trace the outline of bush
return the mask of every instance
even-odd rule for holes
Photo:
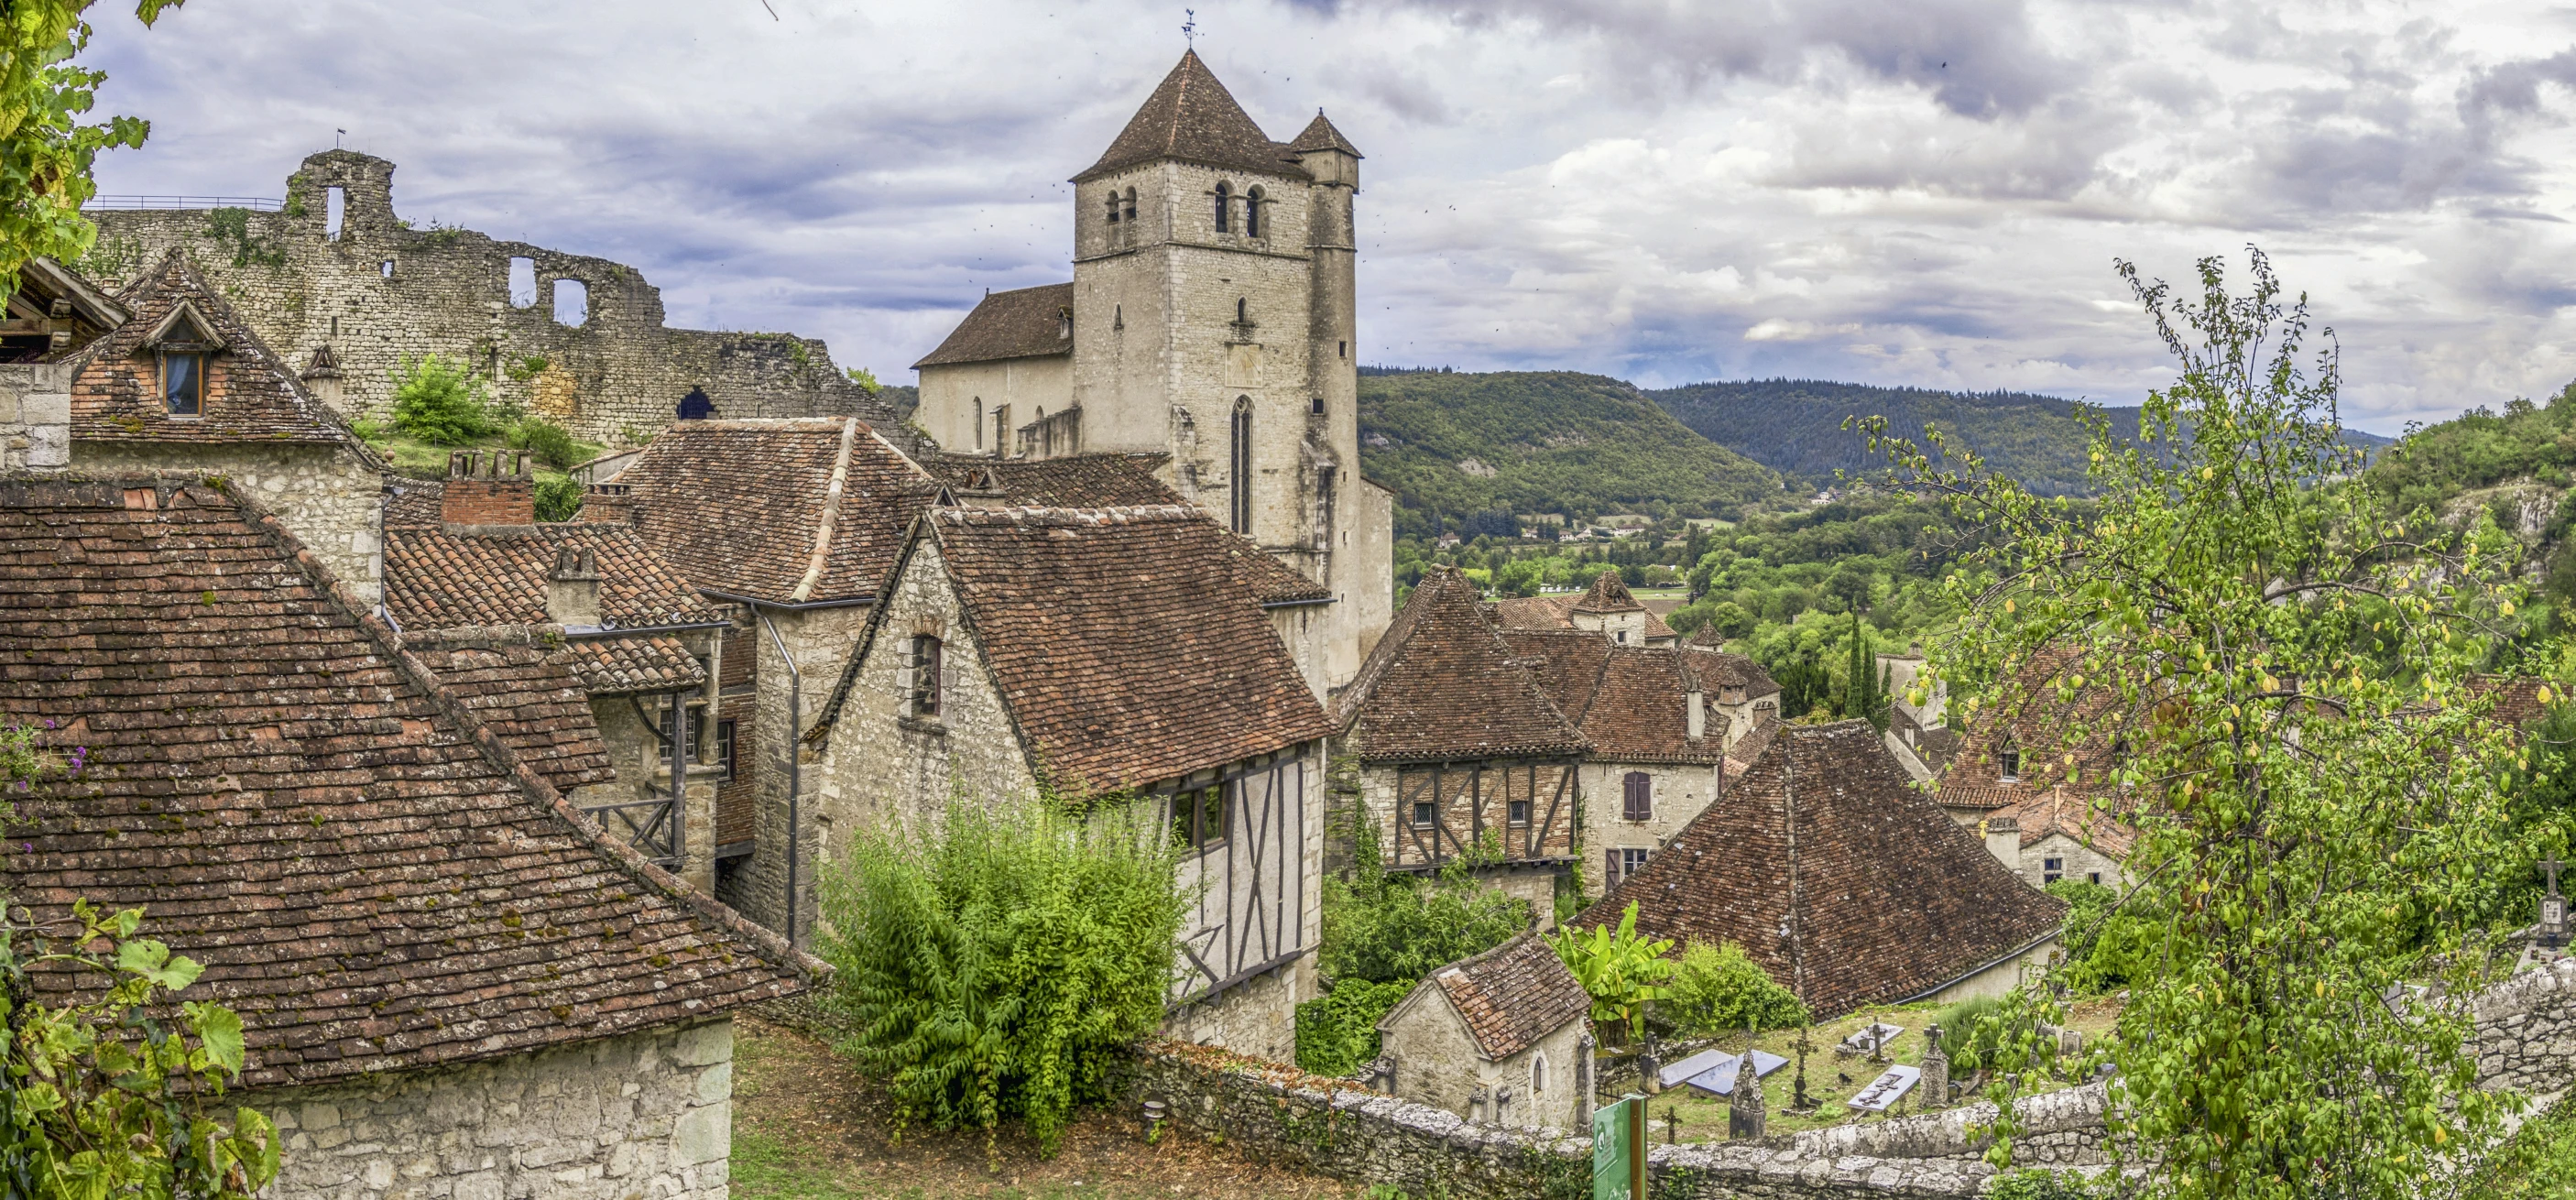
[[[1377,866],[1373,839],[1361,837],[1360,868],[1351,882],[1329,877],[1324,880],[1320,967],[1337,985],[1350,980],[1411,984],[1443,965],[1492,948],[1529,927],[1532,916],[1526,903],[1475,881],[1456,862],[1437,879],[1423,880],[1388,874]]]
[[[1778,984],[1734,942],[1713,945],[1693,943],[1679,960],[1677,970],[1666,986],[1669,996],[1655,1005],[1659,1014],[1686,1036],[1708,1037],[1746,1029],[1749,1025],[1761,1029],[1793,1028],[1807,1023],[1808,1013],[1792,991]]]
[[[494,425],[487,408],[482,382],[474,378],[462,362],[452,362],[434,353],[418,359],[407,356],[389,374],[395,386],[393,417],[396,427],[408,436],[437,445],[458,445],[492,433]]]
[[[1347,1076],[1378,1056],[1381,1046],[1376,1024],[1417,985],[1406,982],[1375,983],[1360,978],[1338,982],[1324,997],[1299,1004],[1296,1011],[1296,1065],[1305,1070],[1327,1076]]]
[[[572,520],[577,514],[583,502],[585,491],[580,482],[567,476],[538,480],[532,488],[536,520],[555,522]]]
[[[2025,1169],[1995,1178],[1985,1195],[1990,1200],[2088,1200],[2093,1197],[2115,1195],[2098,1181],[2072,1172],[2063,1174],[2037,1169]],[[2110,1178],[2118,1178],[2115,1171]]]
[[[1939,1009],[1933,1020],[1943,1031],[1941,1046],[1950,1063],[1954,1077],[1991,1065],[1989,1061],[2001,1043],[2000,1001],[1991,997],[1978,997],[1957,1002]]]
[[[567,430],[540,417],[529,416],[521,419],[511,428],[508,440],[513,447],[529,451],[542,462],[559,470],[571,467],[582,460],[580,448]]]
[[[1180,925],[1190,902],[1178,885],[1177,858],[1146,807],[1111,800],[1078,817],[1053,798],[988,804],[959,796],[942,819],[914,828],[889,822],[857,831],[846,857],[822,872],[821,955],[837,969],[827,1003],[857,1031],[839,1047],[892,1094],[898,1122],[990,1131],[1005,1119],[1021,1118],[1045,1155],[1053,1155],[1075,1105],[1112,1099],[1128,1044],[1155,1031],[1162,1019]]]

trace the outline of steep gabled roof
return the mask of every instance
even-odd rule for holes
[[[2019,824],[2021,845],[2031,847],[2056,833],[2064,835],[2115,860],[2125,860],[2134,849],[2140,831],[2111,809],[2117,799],[2087,796],[2061,785],[2022,797],[1990,816],[2014,819]]]
[[[1070,355],[1073,347],[1069,323],[1074,300],[1072,283],[1062,283],[987,294],[934,351],[913,364],[914,368],[1030,357]]]
[[[1045,775],[1060,786],[1098,788],[1145,786],[1326,737],[1332,727],[1252,594],[1240,583],[1238,556],[1266,557],[1191,506],[1094,509],[936,509],[925,515],[915,536],[935,546],[1005,703]],[[863,665],[864,653],[853,656],[817,730],[829,728]],[[876,649],[875,626],[862,645]]]
[[[1645,606],[1636,600],[1624,583],[1617,569],[1604,569],[1597,574],[1586,592],[1569,608],[1568,612],[1599,613],[1636,612],[1645,611]]]
[[[1511,755],[1573,755],[1589,746],[1580,731],[1548,698],[1487,619],[1475,587],[1453,566],[1429,568],[1343,695],[1337,720],[1358,738],[1363,761],[1437,761]]]
[[[912,518],[941,498],[937,482],[855,417],[782,419],[685,421],[669,426],[619,478],[637,503],[635,525],[651,548],[694,587],[717,594],[780,605],[866,602],[880,593]]]
[[[812,961],[644,859],[576,810],[268,516],[212,486],[139,479],[92,482],[20,479],[0,486],[0,711],[51,724],[50,745],[87,747],[87,769],[22,796],[7,870],[12,902],[59,921],[77,898],[150,913],[149,933],[207,968],[189,996],[229,1005],[246,1023],[248,1089],[353,1080],[569,1045],[699,1019],[803,990]],[[63,1003],[70,975],[38,972],[38,997]]]
[[[468,643],[406,641],[406,645],[437,675],[439,682],[560,793],[569,794],[576,787],[613,781],[615,775],[583,683],[558,653],[524,640],[491,639]]]
[[[333,444],[348,446],[372,464],[381,465],[324,405],[305,390],[293,369],[265,345],[214,288],[210,288],[175,247],[116,298],[131,319],[64,357],[73,366],[71,435],[75,441],[184,443]],[[207,389],[200,416],[173,417],[162,397],[158,362],[151,347],[173,325],[196,327],[223,347],[215,356],[224,369],[226,387]]]
[[[1590,996],[1551,947],[1534,932],[1525,932],[1496,947],[1435,970],[1376,1026],[1383,1031],[1406,1009],[1435,993],[1446,1000],[1467,1028],[1481,1056],[1492,1062],[1508,1058],[1590,1013]]]
[[[1713,764],[1725,755],[1726,717],[1712,708],[1706,711],[1702,738],[1689,738],[1687,701],[1692,671],[1705,671],[1717,656],[1705,650],[1616,645],[1596,633],[1571,629],[1503,630],[1504,641],[1530,670],[1559,710],[1579,727],[1597,761]]]
[[[999,459],[983,455],[941,454],[920,464],[944,484],[961,503],[976,507],[1129,507],[1188,503],[1152,473],[1170,458],[1165,452],[1139,453],[1094,453],[1047,459]]]
[[[1166,159],[1301,178],[1306,175],[1287,146],[1272,141],[1246,113],[1194,52],[1189,50],[1154,91],[1098,161],[1071,181],[1079,183],[1137,164]]]
[[[1914,790],[1869,723],[1855,719],[1826,726],[1781,727],[1757,762],[1659,852],[1576,920],[1583,927],[1617,920],[1629,902],[1639,905],[1638,931],[1688,944],[1735,941],[1776,980],[1795,991],[1821,1021],[1870,1004],[1915,998],[2011,956],[2056,933],[2066,905],[2028,886],[1986,852],[1979,839]]]

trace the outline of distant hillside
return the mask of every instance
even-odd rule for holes
[[[1399,490],[1406,507],[1460,515],[1506,505],[1516,512],[1617,512],[1657,503],[1704,512],[1777,498],[1781,485],[1776,473],[1688,430],[1630,384],[1600,376],[1568,372],[1496,373],[1427,373],[1367,374],[1358,381],[1363,467],[1371,478]]]
[[[1822,483],[1838,469],[1856,472],[1886,464],[1868,461],[1863,439],[1841,427],[1847,416],[1886,416],[1892,432],[1925,445],[1925,429],[1936,426],[1977,452],[1991,468],[2044,495],[2081,489],[2087,448],[2071,401],[2026,392],[1962,393],[1801,380],[1709,382],[1645,393],[1690,429],[1777,470]],[[2136,406],[2103,409],[2117,432],[2134,436],[2140,411]],[[2390,438],[2348,430],[2352,443],[2376,448],[2390,444]]]

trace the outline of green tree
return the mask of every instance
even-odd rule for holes
[[[395,387],[393,418],[398,429],[408,436],[436,445],[458,445],[489,435],[496,424],[487,406],[482,381],[473,375],[465,364],[432,353],[418,359],[405,355],[389,375]]]
[[[19,0],[0,7],[0,297],[15,291],[19,272],[28,260],[40,255],[71,263],[86,254],[96,239],[95,227],[79,210],[96,193],[91,172],[97,153],[113,147],[139,148],[149,133],[149,122],[121,115],[96,124],[83,124],[106,74],[73,65],[70,60],[85,48],[92,31],[84,17],[93,0]],[[148,28],[164,10],[179,8],[183,0],[138,0],[136,15]]]
[[[1592,998],[1592,1021],[1627,1032],[1631,1038],[1643,1038],[1648,1003],[1668,998],[1669,990],[1659,985],[1672,977],[1678,965],[1664,957],[1675,942],[1647,938],[1636,931],[1638,905],[1631,901],[1614,931],[1609,925],[1597,925],[1586,931],[1563,926],[1549,937],[1550,944]]]
[[[987,804],[960,796],[937,820],[871,825],[853,835],[847,857],[822,874],[821,955],[837,969],[828,1002],[856,1029],[841,1048],[893,1096],[898,1121],[991,1132],[1005,1119],[1022,1118],[1045,1154],[1053,1155],[1074,1106],[1109,1099],[1129,1044],[1160,1026],[1187,898],[1178,883],[1178,858],[1148,806],[1114,796],[1097,800],[1080,813],[1052,797]]]
[[[2518,547],[2488,521],[2462,535],[2421,513],[2390,514],[2377,489],[2348,482],[2362,464],[2339,434],[2335,350],[2309,355],[2306,301],[2286,305],[2267,259],[2254,251],[2250,295],[2230,294],[2220,259],[2201,261],[2197,302],[2118,267],[2181,367],[2175,383],[2148,395],[2134,443],[2089,420],[2089,506],[2038,498],[1961,452],[1954,472],[1869,421],[1870,449],[1892,453],[1898,486],[1943,497],[1996,537],[1979,556],[1992,584],[1951,583],[1963,621],[1936,650],[1929,675],[2003,681],[1961,704],[1972,722],[2046,711],[2060,744],[2028,747],[2024,775],[2078,786],[2119,783],[2136,802],[2135,885],[2116,908],[2158,918],[2153,956],[2139,958],[2116,1034],[2093,1051],[2117,1063],[2108,1109],[2113,1153],[2142,1172],[2123,1186],[2135,1194],[2195,1198],[2410,1197],[2459,1153],[2490,1143],[2515,1100],[2477,1088],[2465,1007],[2383,1000],[2402,982],[2474,987],[2484,955],[2461,953],[2493,865],[2511,859],[2505,773],[2514,751],[2468,683],[2513,624]],[[2033,1016],[2056,1018],[2054,990],[2018,990],[2003,1006],[2004,1091],[2032,1082],[2044,1056]],[[2125,737],[2132,751],[2107,779],[2080,778],[2078,747]],[[2008,1161],[2015,1127],[2007,1114],[1991,1157]],[[2027,689],[2016,681],[2034,661],[2054,665]],[[2111,698],[2100,710],[2071,703],[2078,694]]]
[[[1720,944],[1692,943],[1680,958],[1667,986],[1667,997],[1654,1003],[1654,1012],[1686,1036],[1709,1037],[1753,1028],[1766,1029],[1792,1028],[1807,1022],[1807,1010],[1791,991],[1777,983],[1734,942]]]
[[[1442,966],[1495,947],[1530,926],[1529,904],[1475,880],[1464,859],[1453,859],[1437,877],[1426,880],[1384,871],[1379,865],[1373,833],[1364,829],[1357,840],[1358,867],[1349,881],[1331,877],[1324,879],[1320,969],[1337,983],[1348,980],[1411,984]]]
[[[846,368],[845,373],[851,382],[872,395],[882,392],[882,385],[869,369],[861,367]]]

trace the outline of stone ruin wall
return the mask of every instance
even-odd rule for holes
[[[693,387],[702,387],[723,418],[857,414],[908,448],[901,418],[842,375],[822,342],[781,333],[716,332],[665,327],[660,292],[630,266],[452,228],[413,228],[395,214],[390,186],[395,164],[344,149],[312,154],[288,180],[284,210],[92,210],[100,240],[78,268],[111,288],[120,288],[172,247],[181,248],[269,345],[302,371],[319,345],[330,344],[345,379],[338,407],[351,417],[387,415],[393,389],[387,373],[404,357],[434,353],[463,361],[484,379],[492,397],[549,417],[588,441],[617,445],[643,441],[674,419],[676,404]],[[553,302],[558,279],[586,287],[588,317],[578,325],[557,322]],[[509,296],[512,259],[533,261],[536,302],[521,308]],[[336,186],[344,195],[342,226],[336,238],[328,230],[329,191]]]
[[[1208,1048],[1164,1043],[1142,1048],[1132,1099],[1161,1100],[1175,1125],[1202,1136],[1216,1136],[1251,1156],[1358,1182],[1465,1200],[1588,1195],[1590,1141],[1553,1129],[1507,1128],[1470,1122],[1450,1111]],[[1995,1120],[1995,1104],[1979,1103],[1927,1114],[1842,1125],[1762,1140],[1653,1146],[1648,1157],[1657,1200],[1969,1197],[1979,1194],[1995,1172],[1980,1158],[1988,1143],[1970,1130]],[[2576,1087],[2576,959],[2505,980],[2472,998],[2480,1087],[2517,1089],[2548,1105]],[[2017,1100],[2026,1133],[2015,1142],[2017,1167],[2080,1168],[2105,1165],[2104,1088],[2096,1083]]]

